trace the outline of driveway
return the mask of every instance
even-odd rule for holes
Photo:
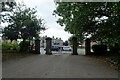
[[[118,72],[110,67],[109,65],[95,58],[92,58],[88,56],[80,55],[72,55],[69,53],[55,53],[52,55],[48,55],[40,54],[23,58],[19,60],[9,61],[3,63],[3,78],[118,78]]]

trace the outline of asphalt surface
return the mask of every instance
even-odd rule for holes
[[[66,53],[64,54],[68,53],[71,54],[73,52],[71,51],[52,51],[53,55],[55,53]],[[85,55],[85,50],[83,49],[78,49],[77,51],[79,55]],[[40,52],[43,56],[46,52],[43,48],[40,48]]]
[[[5,78],[118,78],[118,72],[112,68],[107,64],[95,58],[92,58],[88,56],[80,55],[73,55],[69,54],[72,52],[64,53],[66,52],[59,53],[61,52],[57,53],[54,52],[53,55],[48,55],[40,54],[26,57],[18,60],[8,61],[3,63],[2,66],[3,74],[2,72],[2,77]],[[81,52],[83,55],[82,51]]]

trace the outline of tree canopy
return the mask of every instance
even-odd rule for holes
[[[57,22],[58,23],[62,26],[65,26],[65,31],[67,31],[82,38],[83,37],[84,37],[83,39],[89,36],[91,36],[91,39],[98,40],[106,43],[110,43],[112,44],[116,42],[120,43],[120,35],[119,37],[120,29],[119,25],[120,17],[120,3],[115,3],[117,2],[112,3],[108,2],[87,2],[56,2],[56,9],[53,14],[56,15],[60,16],[60,17]]]
[[[23,40],[28,39],[33,39],[33,37],[39,37],[40,32],[41,30],[45,30],[45,26],[43,21],[44,20],[40,18],[36,15],[37,11],[35,8],[28,8],[26,5],[22,4],[18,4],[14,6],[13,10],[9,13],[8,14],[10,15],[3,16],[3,17],[3,22],[7,21],[8,22],[8,26],[4,28],[3,33],[3,37],[6,37],[4,38],[14,40],[19,39],[25,39]],[[5,19],[4,18],[5,17],[7,16],[7,20]]]

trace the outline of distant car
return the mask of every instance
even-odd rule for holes
[[[72,48],[69,46],[63,46],[63,51],[72,51]]]
[[[51,49],[53,51],[59,51],[59,46],[57,45],[53,45]]]

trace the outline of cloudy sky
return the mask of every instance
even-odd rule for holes
[[[39,16],[43,19],[44,19],[46,24],[45,24],[48,29],[46,31],[42,32],[41,36],[47,35],[48,37],[52,37],[52,36],[56,37],[61,38],[65,41],[66,40],[72,35],[70,34],[69,33],[64,31],[64,27],[62,27],[58,24],[56,23],[57,19],[58,18],[52,15],[53,14],[53,10],[55,10],[55,6],[56,8],[54,1],[55,0],[16,0],[17,2],[21,2],[22,1],[29,7],[33,8],[38,7],[36,8],[38,12],[38,16]]]

